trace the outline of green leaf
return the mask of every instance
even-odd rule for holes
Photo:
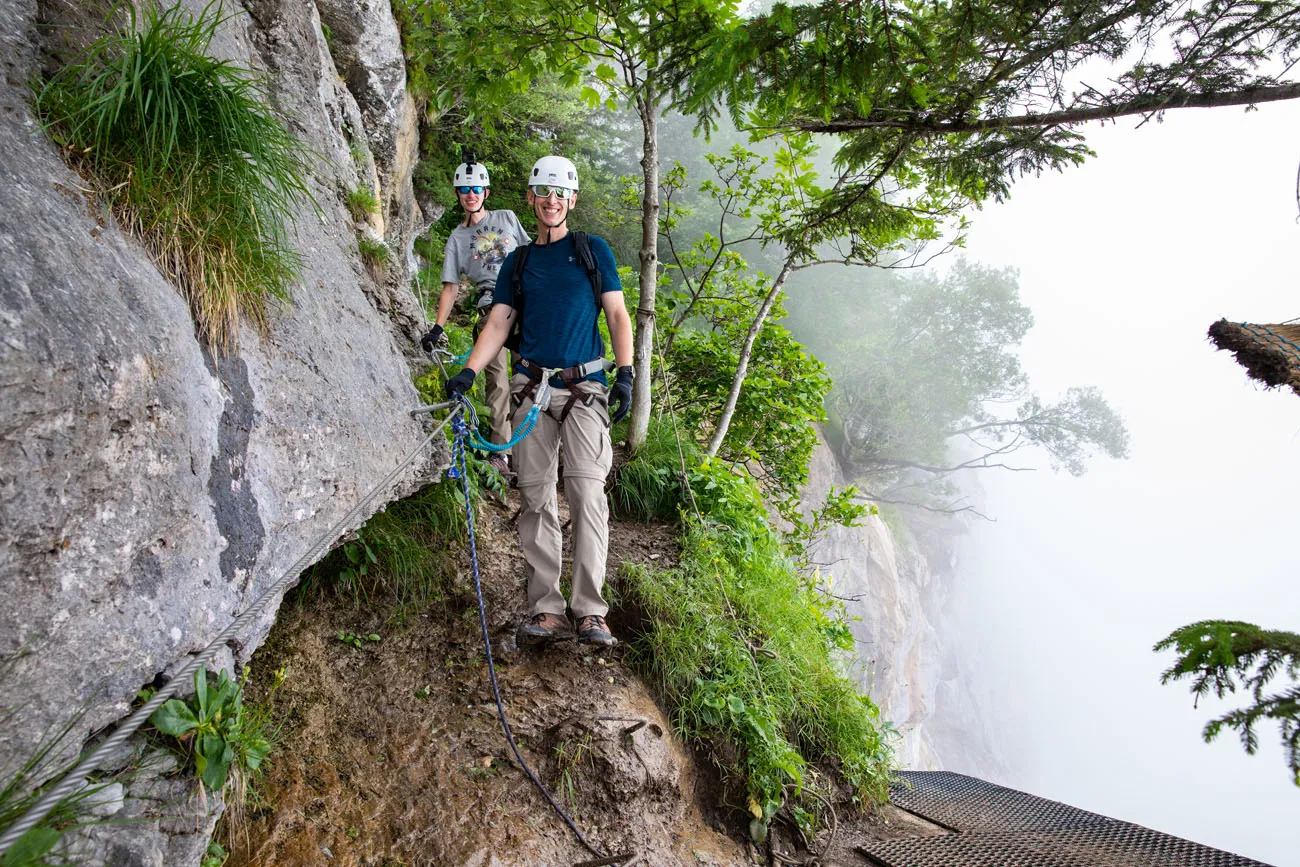
[[[51,849],[61,836],[61,832],[49,827],[37,826],[24,833],[11,847],[0,860],[0,867],[34,867],[41,863],[40,859]]]
[[[234,758],[234,750],[226,740],[218,735],[212,734],[201,737],[196,750],[196,767],[203,782],[212,791],[219,791],[225,786],[229,766]]]
[[[179,699],[171,699],[151,715],[150,722],[158,731],[175,737],[179,737],[200,724],[190,707]]]

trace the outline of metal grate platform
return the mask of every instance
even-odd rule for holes
[[[1139,826],[951,772],[902,772],[904,783],[891,789],[891,801],[898,806],[957,832],[950,835],[867,843],[857,850],[879,867],[1269,867],[1263,863]]]
[[[890,800],[896,805],[955,831],[1027,831],[1068,829],[1113,821],[1107,817],[1019,791],[991,784],[973,777],[951,772],[902,772],[897,775],[905,782],[890,789]]]

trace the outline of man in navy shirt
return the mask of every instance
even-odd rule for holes
[[[448,397],[466,392],[483,366],[500,351],[519,318],[519,360],[510,387],[518,403],[513,419],[516,431],[530,408],[544,375],[552,388],[549,407],[539,415],[535,428],[513,448],[522,507],[519,520],[520,542],[528,568],[529,621],[519,629],[521,644],[536,644],[574,637],[561,588],[562,545],[556,495],[559,446],[563,442],[565,490],[573,527],[573,560],[570,604],[580,641],[605,645],[615,644],[604,617],[608,608],[602,597],[608,546],[608,507],[603,485],[613,462],[609,426],[624,417],[631,406],[633,335],[612,253],[604,239],[589,237],[602,291],[598,307],[592,282],[566,220],[577,201],[578,179],[575,165],[565,157],[549,156],[538,160],[531,172],[526,200],[538,220],[536,239],[528,249],[516,294],[513,276],[519,249],[510,253],[501,267],[489,317],[464,368],[447,382]],[[615,366],[606,361],[597,318],[604,310],[618,367],[614,386],[607,386],[606,371]]]

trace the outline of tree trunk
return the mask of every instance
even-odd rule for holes
[[[659,175],[657,141],[657,97],[654,74],[652,70],[647,72],[636,102],[643,127],[643,147],[641,163],[643,175],[642,224],[642,243],[640,251],[639,296],[635,319],[634,360],[637,375],[633,387],[633,400],[627,442],[630,451],[635,451],[646,439],[651,409],[651,390],[655,321],[655,303],[658,273],[657,264],[659,197]]]
[[[784,282],[791,270],[791,260],[787,258],[780,273],[762,303],[747,333],[740,352],[738,366],[733,378],[728,397],[707,449],[706,455],[711,458],[716,456],[727,433],[747,371],[754,344],[769,313],[783,289]]]

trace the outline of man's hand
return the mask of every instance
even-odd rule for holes
[[[443,326],[435,324],[421,339],[420,343],[423,350],[428,353],[432,353],[434,347],[447,343]]]
[[[445,390],[447,399],[452,400],[459,396],[464,395],[473,385],[477,372],[471,368],[465,367],[447,380]]]
[[[609,392],[609,404],[611,411],[611,424],[615,424],[622,420],[630,410],[632,403],[632,388],[634,377],[634,369],[631,365],[618,368],[615,382]]]

